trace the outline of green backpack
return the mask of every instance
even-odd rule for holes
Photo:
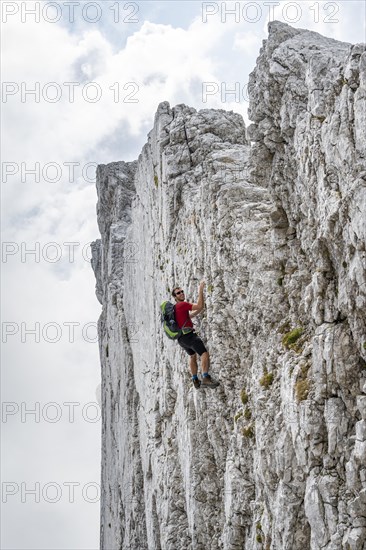
[[[182,335],[192,331],[192,328],[187,328],[185,332],[183,329],[187,321],[186,321],[181,328],[177,324],[175,316],[175,305],[169,301],[165,301],[160,305],[161,313],[161,320],[165,334],[172,340],[178,339]]]

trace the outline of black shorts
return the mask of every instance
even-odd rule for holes
[[[190,356],[196,353],[200,356],[208,350],[206,348],[201,338],[193,331],[190,332],[177,339],[179,344]]]

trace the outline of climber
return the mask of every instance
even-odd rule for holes
[[[205,282],[201,281],[199,288],[199,295],[197,303],[192,303],[185,301],[184,291],[178,286],[174,287],[172,294],[176,301],[175,310],[175,318],[180,328],[184,325],[185,328],[192,329],[178,338],[179,345],[187,352],[190,357],[189,363],[192,376],[193,385],[197,390],[201,387],[214,388],[220,384],[216,381],[214,381],[208,373],[209,367],[209,354],[203,342],[195,332],[191,319],[200,313],[203,309],[204,305],[203,290]],[[201,358],[202,382],[198,379],[197,372],[198,370],[196,352]]]

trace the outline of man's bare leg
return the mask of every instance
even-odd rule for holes
[[[209,354],[206,350],[201,356],[201,360],[202,380],[201,387],[207,387],[214,388],[218,386],[219,386],[219,382],[216,381],[211,378],[208,374],[209,367],[210,361]]]
[[[209,354],[206,350],[201,356],[201,366],[202,374],[207,373],[208,373],[209,367]]]
[[[190,368],[192,376],[197,375],[198,369],[197,361],[197,357],[196,352],[195,354],[190,356],[189,365],[190,363]]]

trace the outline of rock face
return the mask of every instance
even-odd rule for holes
[[[97,169],[99,239],[93,245],[93,266],[97,282],[97,296],[104,307],[99,322],[103,422],[102,452],[101,548],[107,550],[259,549],[286,550],[363,550],[366,538],[366,51],[365,46],[342,43],[273,21],[249,82],[251,124],[246,130],[242,118],[233,112],[160,104],[148,140],[136,163],[117,162]],[[188,301],[196,301],[200,278],[206,280],[206,309],[195,321],[196,329],[209,348],[212,374],[222,382],[218,390],[196,390],[192,387],[186,353],[161,333],[159,306],[176,283],[184,288]]]

